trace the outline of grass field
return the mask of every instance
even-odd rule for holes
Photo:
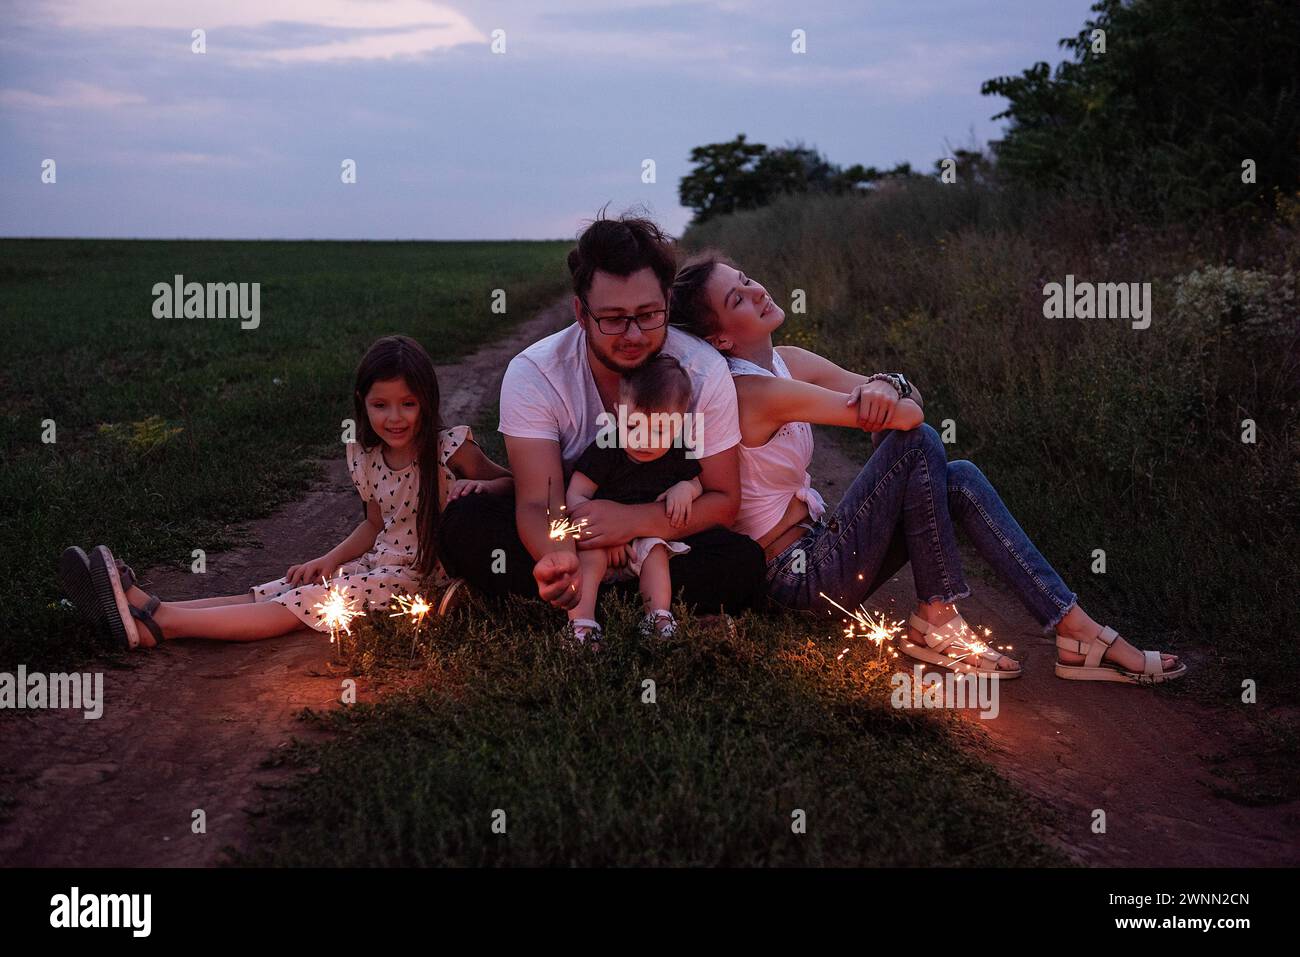
[[[211,552],[232,544],[225,525],[258,516],[299,495],[317,473],[309,462],[339,453],[340,421],[353,415],[350,394],[354,365],[374,337],[400,331],[417,337],[439,363],[452,361],[534,313],[565,288],[564,243],[501,242],[497,243],[197,242],[6,240],[0,242],[0,333],[13,350],[0,369],[0,549],[8,558],[3,597],[9,620],[0,635],[0,664],[54,669],[93,651],[89,634],[59,607],[53,566],[66,545],[110,542],[142,568],[158,562],[188,563],[195,547]],[[261,283],[261,325],[244,331],[237,319],[155,319],[151,287],[180,273],[189,281]],[[491,312],[492,289],[506,290],[506,315]],[[56,442],[41,442],[46,419],[54,420]]]

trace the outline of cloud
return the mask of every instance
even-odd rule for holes
[[[257,54],[262,59],[285,63],[304,62],[320,62],[345,59],[390,59],[406,56],[417,56],[431,51],[474,42],[486,42],[486,38],[474,28],[459,24],[442,24],[437,27],[365,36],[322,44],[293,48],[282,48]]]
[[[316,62],[345,59],[386,59],[423,54],[468,43],[487,43],[487,38],[465,15],[446,5],[420,0],[255,0],[201,0],[116,0],[112,4],[96,0],[48,0],[44,12],[60,28],[87,30],[124,29],[173,30],[188,36],[194,28],[206,30],[210,48],[214,42],[213,32],[260,30],[279,24],[297,24],[357,34],[328,42],[241,52],[241,61]]]
[[[61,85],[58,92],[48,93],[19,89],[0,89],[0,106],[24,109],[100,109],[145,103],[145,98],[135,93],[113,90],[91,84],[78,82],[68,82]]]

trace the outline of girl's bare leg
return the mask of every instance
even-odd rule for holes
[[[276,602],[242,603],[219,607],[189,608],[169,603],[162,604],[154,613],[154,619],[167,639],[182,637],[198,637],[229,641],[253,641],[282,635],[307,627],[291,610]],[[146,630],[141,630],[146,641],[152,638]]]
[[[580,566],[581,596],[577,605],[567,613],[570,621],[581,619],[594,620],[600,583],[607,569],[608,561],[607,552],[601,548],[585,550],[579,550],[578,555]]]
[[[668,551],[664,545],[657,544],[650,551],[642,562],[639,578],[639,587],[647,613],[660,609],[669,609],[672,593]]]
[[[242,594],[244,595],[227,596],[176,602],[165,602],[165,604],[185,608],[203,608],[218,607],[252,603],[254,600],[251,594]]]
[[[251,592],[240,595],[215,597],[176,602],[165,602],[164,604],[180,607],[195,608],[216,607],[254,602]],[[136,586],[132,586],[127,593],[128,602],[137,607],[144,608],[148,600],[148,595]]]

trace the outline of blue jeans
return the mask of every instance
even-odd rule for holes
[[[1047,632],[1053,629],[1077,599],[1021,529],[982,472],[968,460],[948,462],[942,440],[928,423],[911,430],[887,432],[834,511],[814,523],[810,531],[767,563],[768,595],[779,605],[798,610],[834,609],[819,593],[824,593],[846,608],[854,609],[910,559],[918,600],[951,602],[971,595],[964,580],[954,527],[961,525],[984,560],[995,570]]]

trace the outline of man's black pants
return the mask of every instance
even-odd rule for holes
[[[465,579],[476,592],[498,598],[510,594],[534,598],[539,597],[532,571],[535,562],[517,535],[514,495],[468,494],[451,502],[441,513],[438,531],[438,555],[450,575]],[[767,605],[764,552],[753,539],[727,529],[715,528],[681,539],[692,551],[671,559],[670,566],[674,595],[701,615],[725,611],[734,614],[752,608],[762,609]],[[611,586],[637,594],[636,580]]]

